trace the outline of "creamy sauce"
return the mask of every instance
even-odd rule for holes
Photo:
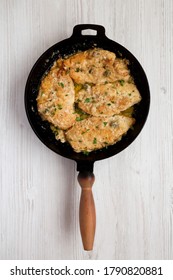
[[[114,144],[119,141],[134,123],[133,112],[134,105],[140,102],[141,98],[140,94],[135,84],[128,68],[129,62],[124,59],[116,58],[114,53],[104,50],[95,48],[84,52],[80,52],[64,59],[57,60],[42,81],[40,87],[37,99],[37,107],[42,119],[48,121],[56,139],[62,142],[69,142],[73,149],[77,152],[83,152],[86,154],[91,151],[99,149]]]

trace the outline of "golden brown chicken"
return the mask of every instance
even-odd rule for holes
[[[123,79],[119,81],[114,83],[100,84],[94,86],[86,85],[85,84],[85,88],[79,91],[77,97],[78,106],[85,112],[94,116],[111,116],[115,114],[119,114],[122,110],[123,111],[137,103],[141,100],[140,94],[135,85],[132,83],[125,82]]]
[[[65,133],[67,140],[71,145],[76,152],[87,151],[91,151],[102,148],[106,146],[114,144],[121,139],[122,135],[124,135],[133,124],[136,121],[132,118],[127,117],[118,115],[110,117],[91,117],[75,123],[74,126]]]
[[[42,119],[48,121],[56,139],[62,142],[68,142],[76,152],[88,152],[112,145],[119,141],[124,134],[126,134],[130,127],[134,124],[135,120],[132,116],[133,111],[132,106],[140,101],[141,97],[131,75],[128,66],[129,62],[125,59],[117,58],[113,52],[97,48],[89,50],[72,55],[63,59],[58,59],[44,78],[42,79],[37,98],[37,107]]]
[[[75,122],[76,116],[74,109],[75,94],[74,85],[72,80],[69,75],[62,71],[57,68],[55,68],[48,73],[48,74],[42,81],[37,99],[38,110],[44,120],[46,120],[53,124],[53,125],[65,130],[72,126]]]

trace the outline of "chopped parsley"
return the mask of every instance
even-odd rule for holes
[[[62,87],[63,88],[64,88],[64,84],[61,82],[59,82],[58,85]]]
[[[82,72],[82,68],[81,70],[79,67],[75,69],[75,72]]]
[[[84,102],[86,103],[90,103],[91,102],[91,98],[86,98]]]
[[[108,69],[106,69],[103,74],[103,76],[107,77],[111,75],[111,71]]]
[[[108,103],[107,106],[111,106],[111,103]]]
[[[125,82],[122,78],[121,80],[119,80],[120,85],[123,86]]]
[[[51,116],[54,116],[56,112],[56,106],[51,112]]]
[[[80,117],[76,117],[76,121],[81,121],[83,119]]]
[[[60,111],[62,109],[62,105],[60,104],[57,105],[57,106]]]
[[[131,96],[131,93],[127,94],[130,96]]]
[[[108,125],[107,124],[107,122],[103,122],[104,126]]]
[[[121,57],[122,57],[122,53],[119,51],[117,51],[118,55]]]
[[[93,144],[97,144],[97,139],[95,137],[93,140]]]
[[[82,135],[89,131],[91,129],[86,129],[88,130],[84,131],[81,133]]]
[[[76,113],[79,115],[76,117],[80,117],[80,120],[86,119],[88,116],[88,114],[84,112],[84,111],[79,108],[77,103],[75,103],[75,113]]]
[[[86,150],[87,151],[83,151],[84,156],[85,155],[89,155],[89,152]]]

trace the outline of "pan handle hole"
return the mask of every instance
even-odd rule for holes
[[[82,35],[95,35],[96,36],[97,35],[97,31],[95,30],[85,29],[87,30],[82,30],[81,34],[82,32]]]

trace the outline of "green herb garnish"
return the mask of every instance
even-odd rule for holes
[[[58,85],[62,87],[63,88],[64,88],[64,84],[61,82],[59,82]]]
[[[76,117],[76,121],[81,121],[83,119],[80,117]]]
[[[87,151],[83,151],[83,154],[88,156],[89,154],[89,152]]]
[[[120,85],[123,86],[125,82],[123,79],[121,80],[119,80]]]
[[[51,111],[51,116],[54,116],[56,112],[56,107],[52,109],[54,110]]]
[[[78,68],[77,69],[76,67],[75,72],[82,72],[82,69]]]
[[[82,118],[80,120],[86,119],[89,115],[79,108],[77,103],[75,103],[75,113],[79,114],[78,115],[78,117]]]
[[[122,53],[119,51],[117,51],[118,55],[121,57],[122,57]]]
[[[111,75],[111,71],[108,69],[106,69],[103,74],[103,76],[107,77]]]
[[[97,139],[95,137],[93,140],[93,144],[97,144]]]
[[[91,98],[86,98],[84,102],[86,103],[90,103],[91,102]]]
[[[103,122],[104,126],[108,125],[107,124],[107,122]]]
[[[89,131],[91,129],[86,129],[88,130],[84,131],[81,133],[82,135]]]
[[[60,104],[57,105],[57,106],[60,111],[62,109],[62,105]]]

